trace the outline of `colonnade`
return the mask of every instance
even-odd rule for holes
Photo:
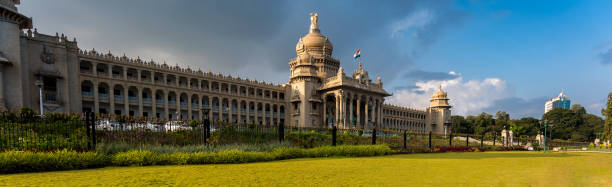
[[[324,121],[330,122],[329,116],[332,116],[331,120],[333,124],[340,128],[361,128],[365,129],[378,128],[381,126],[382,118],[382,109],[384,101],[384,97],[365,94],[354,93],[347,91],[334,91],[323,94],[323,109],[324,107],[323,117]],[[328,107],[328,103],[333,105]]]

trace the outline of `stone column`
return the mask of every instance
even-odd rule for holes
[[[248,124],[250,121],[250,102],[247,100],[245,100],[246,104],[246,120]]]
[[[176,102],[176,110],[175,114],[177,115],[176,118],[177,119],[181,119],[181,117],[180,117],[182,113],[181,112],[181,103],[180,101],[181,93],[177,91],[176,97],[177,95]],[[178,79],[176,79],[177,84],[178,86]]]
[[[340,121],[339,121],[342,126],[342,128],[345,128],[346,126],[346,104],[344,94],[345,93],[341,92],[339,98],[340,96]]]
[[[212,105],[213,107],[212,102],[212,98],[214,97],[210,96],[208,98],[209,102],[207,103],[209,103],[209,107],[210,109],[208,114],[208,118],[212,123],[213,119],[213,113],[214,111],[212,109]]]
[[[141,74],[142,76],[142,72],[141,71],[143,70],[138,69],[137,72],[137,76],[136,74],[138,82],[141,82],[142,81]]]
[[[98,75],[97,70],[96,66],[97,68],[97,63],[95,62],[91,62],[92,66],[92,74],[96,76]]]
[[[350,96],[352,97],[349,97],[349,125],[355,126],[354,122],[353,118],[354,120],[353,105],[353,99],[354,95]]]
[[[267,125],[267,116],[268,116],[266,112],[266,104],[268,103],[262,103],[262,123],[263,125]],[[264,98],[266,97],[264,96],[263,96]]]
[[[223,121],[223,98],[219,97],[219,106],[218,110],[219,120]]]
[[[123,80],[127,80],[127,69],[129,68],[125,67],[122,67],[123,73]]]
[[[361,106],[360,100],[361,102],[361,97],[358,95],[356,95],[356,123],[357,127],[363,128],[363,125],[360,123],[361,119],[360,120],[361,116],[361,108],[360,104]]]
[[[169,109],[168,96],[169,92],[165,90],[163,91],[164,97],[163,95],[164,99],[164,118],[166,118],[167,120],[171,120],[167,118],[169,118]]]
[[[110,89],[109,87],[109,98],[110,112],[111,116],[115,114],[115,101],[114,90],[114,86],[111,82],[109,85]],[[112,72],[111,73],[112,75]]]
[[[142,99],[143,88],[139,87],[137,87],[138,103],[138,116],[143,116],[143,97]]]
[[[98,83],[97,81],[93,81],[93,90],[94,94],[93,92],[94,98],[94,112],[97,114],[99,114],[99,102],[98,87]]]
[[[237,124],[238,124],[242,123],[242,119],[241,114],[242,116],[241,106],[242,102],[239,100],[237,100],[237,112],[236,110],[237,118]]]
[[[369,119],[368,120],[369,110],[368,112],[369,108],[370,98],[369,96],[366,96],[365,103],[365,108],[364,106],[365,111],[364,112],[365,116],[364,121],[365,122],[364,126],[368,128],[370,128]]]
[[[322,124],[323,122],[322,126],[326,126],[327,124],[326,122],[327,118],[326,97],[328,95],[324,94],[323,95],[323,100],[322,98],[323,104],[323,112],[322,117],[323,115]],[[280,118],[279,119],[280,121]]]
[[[129,116],[129,105],[130,107],[129,98],[129,85],[125,85],[124,88],[124,110],[125,116]]]
[[[188,105],[187,103],[188,108],[187,106],[188,110],[188,115],[187,117],[190,121],[192,118],[192,103],[191,96],[188,95],[187,101]],[[189,84],[188,85],[189,87]]]
[[[199,95],[198,96],[198,101],[199,101],[198,105],[199,103],[198,107],[199,105],[198,112],[198,117],[199,119],[197,120],[204,120],[203,113],[202,108],[203,110],[203,102],[204,104],[203,97]]]
[[[109,79],[113,79],[113,71],[112,71],[114,66],[109,64],[108,67],[109,65],[109,71],[108,72],[109,74],[108,75]]]
[[[152,114],[148,117],[151,118],[156,118],[157,116],[157,107],[156,98],[157,100],[156,95],[156,91],[154,88],[150,91],[152,92],[151,99],[151,108]],[[152,78],[153,80],[153,77]]]
[[[276,123],[277,126],[280,125],[281,114],[280,113],[280,104],[278,104],[276,108],[277,113],[276,120],[277,118]]]
[[[232,114],[233,110],[232,112],[233,107],[232,104],[233,104],[233,100],[230,99],[232,98],[228,98],[228,122],[233,123],[233,117],[232,119],[233,112]]]
[[[382,123],[383,117],[382,118],[383,109],[384,99],[380,99],[379,102],[378,113],[378,117],[379,123]]]
[[[338,122],[340,118],[339,112],[340,112],[339,108],[340,106],[339,97],[336,93],[335,98],[335,116],[334,125],[336,125],[340,123]]]

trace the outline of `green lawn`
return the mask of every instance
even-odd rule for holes
[[[357,185],[380,186],[436,186],[441,185],[482,186],[612,186],[612,154],[596,153],[551,153],[545,154],[534,152],[486,152],[484,153],[457,153],[413,154],[358,158],[333,158],[299,159],[258,163],[240,164],[173,166],[125,167],[113,167],[98,169],[70,171],[0,175],[0,186],[23,186],[42,185],[49,186],[84,185],[127,185],[134,186],[165,185],[192,186],[198,185],[233,186],[261,185],[268,186],[287,185],[310,186],[353,186]]]

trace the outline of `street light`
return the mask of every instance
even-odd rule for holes
[[[205,130],[204,135],[205,133],[204,143],[208,143],[205,141],[207,141],[206,139],[210,137],[210,126],[209,115],[210,109],[207,107],[202,109],[204,113],[204,120]]]
[[[35,84],[39,89],[39,97],[40,113],[40,117],[43,117],[43,91],[42,93],[43,82],[39,80],[36,80]]]
[[[543,125],[544,127],[544,134],[543,132],[544,136],[543,144],[544,148],[544,152],[545,154],[547,149],[546,144],[546,135],[547,131],[546,129],[548,121],[549,120],[540,120],[540,129],[541,129]]]

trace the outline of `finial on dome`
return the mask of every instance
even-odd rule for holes
[[[315,32],[319,33],[320,31],[318,25],[318,13],[310,13],[310,18],[311,22],[310,29],[310,33]]]

